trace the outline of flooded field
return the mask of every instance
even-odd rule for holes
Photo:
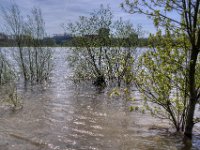
[[[61,48],[55,48],[54,59],[54,68],[49,83],[44,83],[44,85],[29,87],[26,89],[21,85],[19,85],[18,89],[22,98],[23,107],[24,108],[13,112],[9,107],[0,107],[0,150],[167,150],[177,150],[182,149],[187,150],[191,148],[183,146],[181,135],[173,134],[169,128],[171,126],[162,120],[156,119],[147,114],[142,114],[138,112],[130,112],[128,108],[130,106],[130,102],[117,98],[109,98],[107,92],[100,92],[91,85],[82,83],[75,85],[69,78],[71,71],[66,61],[67,49]],[[200,148],[200,127],[195,126],[194,132],[193,145],[191,149],[196,150]]]

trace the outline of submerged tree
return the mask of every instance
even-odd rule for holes
[[[161,97],[155,98],[158,100],[162,100],[162,106],[164,101],[167,103],[166,107],[172,106],[176,101],[172,102],[169,98],[170,97],[169,93],[173,91],[173,85],[171,79],[177,80],[184,83],[176,85],[176,90],[179,90],[177,96],[175,96],[175,99],[181,99],[181,105],[183,104],[184,108],[180,111],[185,121],[184,124],[184,133],[185,137],[192,138],[192,130],[195,123],[194,115],[196,104],[198,103],[200,96],[200,89],[198,73],[199,63],[200,39],[199,8],[200,4],[200,0],[172,0],[174,1],[152,0],[151,1],[145,0],[140,1],[136,0],[127,0],[121,5],[124,9],[131,13],[137,13],[144,14],[153,19],[156,27],[165,29],[171,36],[181,34],[185,37],[188,42],[186,49],[181,47],[178,51],[176,50],[177,48],[173,46],[167,48],[170,50],[166,50],[164,46],[161,52],[157,46],[155,50],[157,56],[153,56],[156,55],[151,53],[151,55],[145,57],[149,60],[149,64],[147,63],[143,64],[146,66],[148,64],[149,71],[152,71],[151,76],[155,80],[153,85],[157,86],[161,86],[159,91],[157,91],[157,95],[166,94]],[[175,49],[176,53],[180,53],[175,56],[174,61],[176,61],[170,65],[165,61],[171,61],[173,57],[166,57],[167,55],[172,56],[169,54],[175,53],[174,51]],[[183,58],[188,61],[183,69],[180,74],[178,66],[182,66],[182,62],[178,62]],[[169,73],[173,70],[166,70],[166,67],[172,68],[174,67],[178,69],[177,73],[173,74]],[[142,79],[141,84],[149,83],[153,80],[146,77]],[[147,100],[152,93],[146,93],[146,91],[142,90],[142,93],[144,93]],[[181,93],[181,89],[185,90],[185,95],[183,98]],[[163,59],[162,53],[168,52],[166,51],[170,51],[166,54],[164,54],[166,60]],[[153,68],[162,73],[160,76]],[[172,108],[167,110],[168,113],[171,113]],[[174,121],[173,120],[174,124],[178,124],[181,122]],[[152,57],[153,61],[151,61],[148,57]],[[152,76],[154,73],[158,76]],[[178,106],[175,105],[174,107],[177,109]],[[175,14],[178,18],[174,18]],[[163,45],[159,41],[158,44]],[[166,77],[162,75],[166,73]],[[163,82],[158,81],[156,80],[162,80]],[[163,63],[166,65],[161,65]],[[171,41],[168,42],[171,44]],[[167,76],[170,76],[169,79]],[[158,84],[162,83],[163,85]],[[177,88],[180,86],[180,89]],[[185,49],[187,52],[186,54]],[[160,68],[157,67],[160,66]]]
[[[189,46],[188,41],[184,34],[175,34],[171,35],[167,30],[165,36],[161,35],[161,32],[158,32],[156,36],[152,36],[151,38],[152,48],[142,54],[139,58],[138,66],[139,65],[137,73],[134,76],[134,80],[139,91],[143,94],[145,102],[144,104],[148,110],[150,110],[152,114],[160,118],[169,119],[173,124],[177,131],[183,130],[185,126],[185,119],[186,111],[188,103],[187,98],[188,96],[187,85],[185,82],[187,79],[186,73],[187,75],[186,67],[188,63],[187,57],[184,57],[187,55]],[[158,39],[159,41],[159,45],[153,46]],[[157,104],[158,105],[152,105],[150,102]]]
[[[2,10],[4,21],[5,19],[6,27],[6,32],[8,32],[8,35],[11,35],[15,43],[12,44],[17,46],[17,52],[18,50],[16,57],[19,66],[25,80],[26,82],[28,79],[28,74],[25,61],[24,50],[23,46],[25,38],[24,33],[24,19],[20,11],[18,6],[15,4],[13,4],[10,8]]]
[[[100,9],[90,14],[90,17],[80,17],[79,21],[68,25],[67,28],[74,36],[73,41],[75,46],[72,50],[69,60],[74,68],[75,77],[85,79],[92,79],[95,85],[100,86],[107,84],[112,83],[117,80],[117,84],[120,86],[125,77],[131,69],[131,63],[133,52],[135,49],[136,44],[131,44],[132,40],[136,41],[138,40],[136,31],[130,23],[126,23],[121,20],[115,23],[113,21],[113,16],[111,11],[109,7],[105,8],[101,5]],[[135,39],[130,35],[134,35]]]
[[[26,25],[25,30],[25,34],[27,37],[25,42],[28,47],[27,50],[27,61],[28,65],[29,77],[31,81],[41,82],[46,79],[47,79],[52,68],[52,62],[51,60],[52,56],[52,52],[51,48],[43,46],[43,39],[44,39],[46,35],[45,28],[45,23],[43,19],[41,10],[36,8],[33,8],[30,16],[28,16],[28,20],[25,25]]]
[[[12,44],[17,47],[17,51],[13,50],[14,56],[18,64],[20,70],[19,70],[23,75],[25,82],[30,80],[31,82],[35,81],[37,82],[41,82],[45,79],[47,79],[51,70],[51,65],[52,50],[49,48],[44,46],[42,42],[42,41],[46,35],[45,30],[45,24],[42,15],[41,10],[36,8],[32,10],[31,15],[27,16],[22,16],[18,6],[14,4],[9,8],[11,9],[3,9],[3,16],[6,23],[6,30],[10,36],[11,34],[14,42],[16,42]]]
[[[79,78],[83,78],[87,77],[89,78],[93,78],[94,82],[94,84],[99,85],[105,85],[106,81],[104,71],[106,68],[105,64],[103,63],[104,51],[107,51],[107,47],[109,43],[109,39],[110,29],[112,18],[112,14],[109,7],[105,8],[101,5],[101,8],[97,11],[94,12],[90,14],[90,17],[84,17],[82,16],[78,22],[74,23],[70,23],[68,26],[68,30],[70,30],[74,36],[74,42],[75,48],[73,49],[73,53],[70,57],[70,60],[74,66],[75,71],[75,75]]]

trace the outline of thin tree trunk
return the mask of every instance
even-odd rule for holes
[[[27,78],[27,74],[24,62],[23,54],[21,44],[18,44],[19,51],[20,57],[20,62],[22,66],[22,69],[24,77],[25,83],[28,79]]]

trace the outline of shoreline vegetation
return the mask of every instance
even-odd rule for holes
[[[59,37],[55,36],[47,38],[42,39],[44,40],[39,40],[41,44],[42,47],[74,47],[76,46],[75,41],[76,43],[76,38],[79,38],[77,37],[72,37],[71,35],[67,36],[67,40],[66,37],[66,35],[59,35]],[[9,35],[6,35],[2,33],[0,33],[0,47],[17,47],[17,44],[14,39],[8,39]],[[149,47],[148,38],[138,38],[139,45],[138,43],[137,46],[141,47]],[[123,41],[124,39],[111,38],[111,44],[108,46],[113,47],[114,47],[118,46],[116,41]],[[25,47],[29,46],[33,46],[35,45],[30,45],[26,43],[26,40],[24,40],[22,46]],[[130,45],[132,46],[136,46],[137,45]],[[84,47],[84,46],[85,45],[81,46]]]

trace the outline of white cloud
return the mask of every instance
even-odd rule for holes
[[[122,0],[15,0],[15,3],[18,4],[24,13],[25,14],[29,11],[34,7],[38,7],[41,8],[46,24],[47,31],[49,34],[60,33],[64,32],[60,25],[63,23],[67,23],[70,21],[74,22],[73,21],[77,20],[79,16],[85,16],[87,15],[94,10],[99,8],[100,4],[109,5],[111,8],[113,12],[115,18],[117,18],[121,17],[125,20],[131,20],[131,21],[135,26],[138,24],[144,26],[144,29],[149,31],[150,32],[154,32],[155,30],[151,21],[146,18],[146,17],[138,15],[131,15],[127,13],[125,13],[120,7],[120,3],[124,1]],[[13,0],[0,0],[0,4],[1,6],[6,7],[10,5]]]

